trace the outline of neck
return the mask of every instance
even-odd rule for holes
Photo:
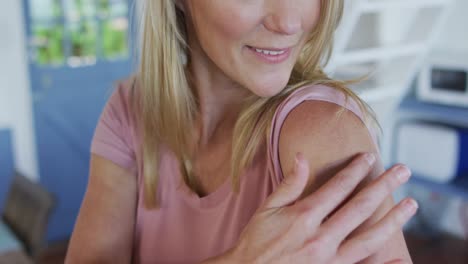
[[[222,139],[231,134],[245,98],[251,94],[249,90],[240,86],[229,78],[213,63],[205,55],[199,56],[200,52],[196,52],[196,50],[192,48],[191,62],[188,66],[192,77],[192,83],[197,95],[199,106],[199,115],[196,121],[197,130],[199,134],[197,137],[199,145],[205,145],[216,139]]]

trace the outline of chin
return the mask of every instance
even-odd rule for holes
[[[271,97],[276,95],[280,93],[287,85],[289,79],[287,78],[272,78],[274,79],[266,80],[260,80],[252,85],[248,86],[251,91],[258,96],[266,98],[267,97]]]

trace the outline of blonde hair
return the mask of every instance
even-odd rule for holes
[[[198,109],[195,94],[190,85],[190,81],[180,54],[187,54],[188,48],[186,43],[185,20],[183,14],[176,6],[174,0],[165,0],[151,1],[147,0],[143,9],[143,13],[139,71],[136,78],[138,84],[133,86],[139,90],[132,92],[131,104],[134,109],[142,139],[142,153],[144,168],[144,202],[146,207],[155,208],[158,203],[156,194],[159,180],[158,166],[160,149],[163,141],[179,159],[184,182],[195,191],[200,189],[192,173],[191,158],[188,152],[189,140]],[[321,64],[326,65],[331,56],[334,32],[342,16],[344,0],[322,0],[321,16],[315,29],[311,34],[293,70],[287,87],[278,94],[269,98],[254,96],[247,99],[234,128],[231,161],[231,174],[234,191],[238,191],[240,175],[251,163],[260,146],[268,139],[272,118],[277,107],[290,93],[302,86],[310,84],[324,84],[344,92],[346,98],[351,97],[357,102],[363,112],[377,123],[371,108],[350,89],[345,86],[351,82],[333,80],[326,75]]]

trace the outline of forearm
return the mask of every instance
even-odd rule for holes
[[[76,264],[80,263],[87,264],[113,264],[115,263],[130,264],[130,261],[126,260],[125,258],[121,258],[110,255],[99,255],[95,254],[93,255],[84,253],[76,252],[77,253],[68,254],[64,263],[67,264]]]

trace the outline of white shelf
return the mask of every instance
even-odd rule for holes
[[[343,80],[355,79],[371,73],[373,80],[351,88],[364,100],[374,108],[384,131],[380,144],[384,165],[390,162],[390,152],[392,145],[391,132],[395,116],[394,111],[400,101],[410,88],[413,81],[435,41],[450,10],[455,0],[345,0],[345,11],[335,39],[333,54],[325,71],[335,78]]]
[[[403,90],[401,86],[393,85],[390,85],[386,86],[382,86],[378,88],[374,89],[368,89],[362,90],[356,89],[357,94],[365,101],[369,103],[377,102],[393,98],[399,98]]]
[[[435,7],[443,7],[451,0],[369,0],[365,1],[362,1],[359,7],[362,12],[370,13],[368,12],[377,12],[384,11],[392,9],[407,9]]]
[[[344,65],[356,63],[361,63],[388,60],[395,58],[409,56],[420,56],[427,46],[427,43],[414,43],[416,44],[396,45],[379,47],[375,48],[363,49],[354,51],[350,51],[345,53],[334,61],[337,65]]]
[[[388,97],[401,98],[409,88],[423,62],[434,42],[448,13],[449,9],[453,4],[454,0],[346,0],[345,5],[345,12],[342,23],[338,29],[332,57],[326,71],[336,78],[348,74],[339,71],[347,71],[351,68],[360,68],[367,67],[380,74],[391,76],[390,81],[378,82],[372,91],[364,91],[362,97],[372,101]],[[388,43],[379,33],[387,27],[381,25],[394,25],[401,28],[390,34],[399,34],[395,42]],[[420,36],[418,29],[422,26],[427,34]],[[405,15],[405,23],[400,24],[401,15]],[[363,75],[358,74],[354,76],[347,76],[352,79]],[[427,8],[435,9],[430,12],[425,12]],[[413,36],[417,35],[416,39],[410,40]],[[370,17],[369,13],[376,13]]]

